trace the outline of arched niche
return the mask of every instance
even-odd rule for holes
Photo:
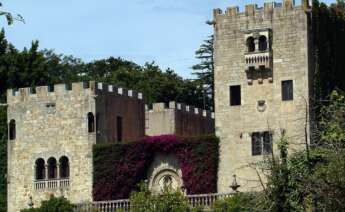
[[[177,159],[175,155],[169,154],[170,155],[160,153],[155,155],[155,158],[150,167],[148,173],[148,178],[149,188],[155,195],[163,192],[164,187],[169,187],[175,190],[181,189],[183,187],[182,172],[179,164]]]

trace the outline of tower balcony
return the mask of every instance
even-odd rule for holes
[[[271,51],[261,51],[259,52],[254,52],[246,53],[245,55],[245,59],[246,71],[255,70],[271,70],[272,68],[272,55]]]

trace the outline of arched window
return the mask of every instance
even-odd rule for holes
[[[266,36],[260,36],[259,39],[259,51],[266,51],[268,47],[267,43],[267,39]]]
[[[69,178],[69,159],[65,156],[64,156],[59,159],[60,169],[60,178]]]
[[[253,37],[249,37],[248,39],[247,37],[246,45],[247,43],[247,48],[248,52],[254,52],[255,50],[255,42]]]
[[[57,177],[57,162],[55,158],[52,157],[48,159],[48,179],[56,179]]]
[[[40,158],[36,160],[35,165],[35,179],[38,180],[44,180],[45,178],[45,163],[44,159]]]
[[[90,132],[90,133],[95,131],[95,122],[93,113],[89,112],[87,116],[88,118],[88,132]]]
[[[15,120],[12,119],[9,124],[9,136],[10,140],[12,140],[16,139],[16,125]]]

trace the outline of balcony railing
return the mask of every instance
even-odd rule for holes
[[[54,180],[42,180],[36,181],[34,182],[34,186],[35,190],[55,189],[62,188],[68,188],[70,184],[69,179],[56,179]]]
[[[248,71],[252,69],[259,69],[262,67],[266,69],[271,69],[272,60],[272,56],[271,51],[266,51],[262,52],[258,52],[246,53],[245,56],[246,71]]]
[[[127,199],[123,200],[105,201],[104,201],[89,203],[85,203],[77,204],[75,208],[75,212],[90,212],[94,211],[101,212],[106,212],[115,211],[119,209],[121,209],[125,211],[129,211],[130,209],[130,201]],[[228,197],[232,196],[234,193],[228,193],[220,194],[222,193],[218,193],[216,194],[211,194],[191,195],[187,195],[188,203],[190,208],[194,208],[198,206],[202,206],[206,211],[211,209],[212,205],[218,200]]]

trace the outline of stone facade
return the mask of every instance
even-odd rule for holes
[[[214,133],[214,114],[209,111],[204,110],[183,104],[174,102],[170,102],[167,108],[164,103],[156,103],[152,105],[152,110],[146,110],[146,135],[151,136],[162,135],[166,135],[171,134],[179,136],[194,136],[205,135]]]
[[[97,142],[112,142],[118,140],[117,136],[121,134],[122,140],[137,140],[144,136],[144,117],[145,111],[142,94],[129,91],[100,83],[90,82],[92,83],[73,83],[71,88],[65,85],[56,85],[52,87],[42,86],[35,89],[23,88],[18,91],[8,90],[7,98],[8,104],[8,120],[15,120],[14,137],[8,141],[8,212],[15,212],[27,207],[31,197],[35,207],[43,200],[48,199],[51,194],[58,196],[63,195],[74,203],[92,201],[92,146]],[[68,172],[61,170],[61,157],[68,157]],[[120,121],[115,117],[121,117],[121,126],[124,130],[120,134],[116,131],[120,129],[117,125]],[[94,120],[89,119],[89,113],[93,113]],[[38,159],[43,160],[43,166],[38,163]],[[48,168],[47,163],[52,164]]]
[[[237,175],[237,181],[241,186],[240,191],[250,191],[262,189],[259,182],[257,168],[254,164],[276,150],[276,144],[283,134],[290,141],[289,152],[305,147],[305,141],[310,142],[309,127],[310,119],[309,108],[311,104],[310,97],[312,93],[311,87],[312,75],[310,20],[310,9],[307,1],[303,0],[301,6],[295,6],[292,0],[284,0],[282,4],[266,3],[263,8],[258,8],[254,5],[246,5],[244,12],[240,12],[237,7],[229,7],[224,14],[220,9],[214,9],[215,61],[215,109],[216,133],[220,138],[220,160],[218,176],[218,192],[227,192],[232,191],[229,187],[233,180],[233,175]]]

